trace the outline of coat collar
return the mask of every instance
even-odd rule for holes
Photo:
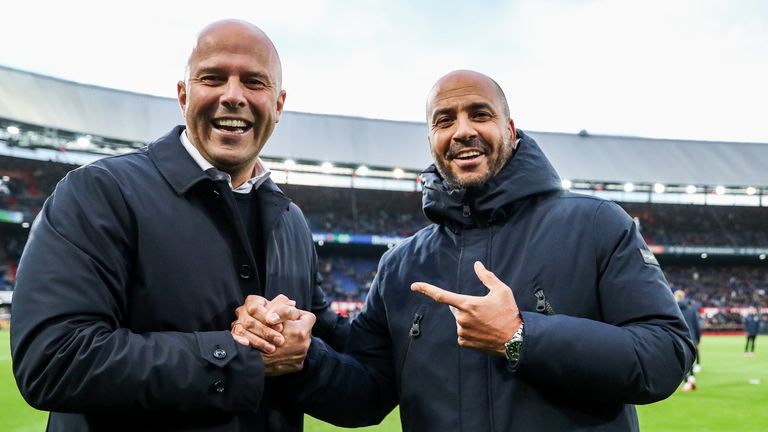
[[[182,195],[199,182],[211,180],[207,173],[203,171],[184,147],[179,138],[185,126],[177,126],[168,133],[150,144],[148,150],[150,158],[167,182],[171,185],[178,195]],[[268,213],[264,215],[265,221],[274,221],[279,213],[286,210],[291,201],[271,179],[267,178],[258,188],[258,192],[262,205],[262,209]]]
[[[518,203],[527,198],[539,194],[561,190],[559,176],[536,142],[522,131],[518,130],[517,135],[520,139],[517,147],[510,159],[500,172],[479,188],[459,189],[450,189],[433,164],[422,173],[423,185],[423,208],[427,217],[438,224],[446,223],[453,227],[462,227],[469,228],[491,224],[498,220],[506,219]]]
[[[149,144],[148,149],[149,156],[166,181],[171,185],[178,195],[186,193],[192,186],[201,181],[210,177],[200,168],[183,146],[179,138],[185,127],[180,125],[177,126],[164,136]]]

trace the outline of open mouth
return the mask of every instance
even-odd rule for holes
[[[461,152],[454,156],[454,159],[465,160],[470,160],[482,155],[483,155],[483,153],[479,151],[475,150],[467,150],[469,151],[465,151]]]
[[[245,133],[252,128],[252,124],[244,120],[238,119],[214,119],[211,123],[214,128],[218,130],[230,133],[241,134]]]

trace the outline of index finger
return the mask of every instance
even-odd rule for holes
[[[411,290],[425,295],[438,302],[452,306],[453,306],[461,310],[468,299],[469,296],[464,295],[451,292],[430,284],[422,282],[416,282],[411,284]]]

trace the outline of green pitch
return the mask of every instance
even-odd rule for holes
[[[758,359],[747,359],[743,357],[744,336],[715,336],[704,338],[701,345],[703,370],[697,376],[698,389],[690,393],[677,392],[667,400],[651,405],[638,407],[641,429],[645,432],[706,431],[768,431],[768,340],[768,336],[759,336],[756,343]],[[14,432],[41,431],[45,429],[47,414],[28,407],[18,393],[11,372],[8,331],[2,330],[0,334],[0,431]],[[362,431],[400,431],[398,414],[395,410],[380,426],[358,429]],[[305,423],[305,432],[329,432],[348,430],[331,426],[307,416]]]

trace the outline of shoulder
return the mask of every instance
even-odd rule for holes
[[[613,201],[600,197],[570,192],[563,192],[558,196],[560,205],[592,214],[597,219],[601,219],[605,218],[623,223],[632,222],[632,219],[620,205]]]
[[[111,174],[114,178],[130,177],[134,177],[145,174],[147,170],[155,171],[154,166],[149,157],[147,147],[143,149],[121,155],[113,156],[100,159],[83,167],[87,170],[99,170]]]
[[[423,228],[385,252],[380,259],[380,269],[387,269],[399,266],[402,263],[406,263],[410,262],[412,257],[419,253],[432,247],[434,242],[435,236],[439,235],[439,226],[433,223]]]

